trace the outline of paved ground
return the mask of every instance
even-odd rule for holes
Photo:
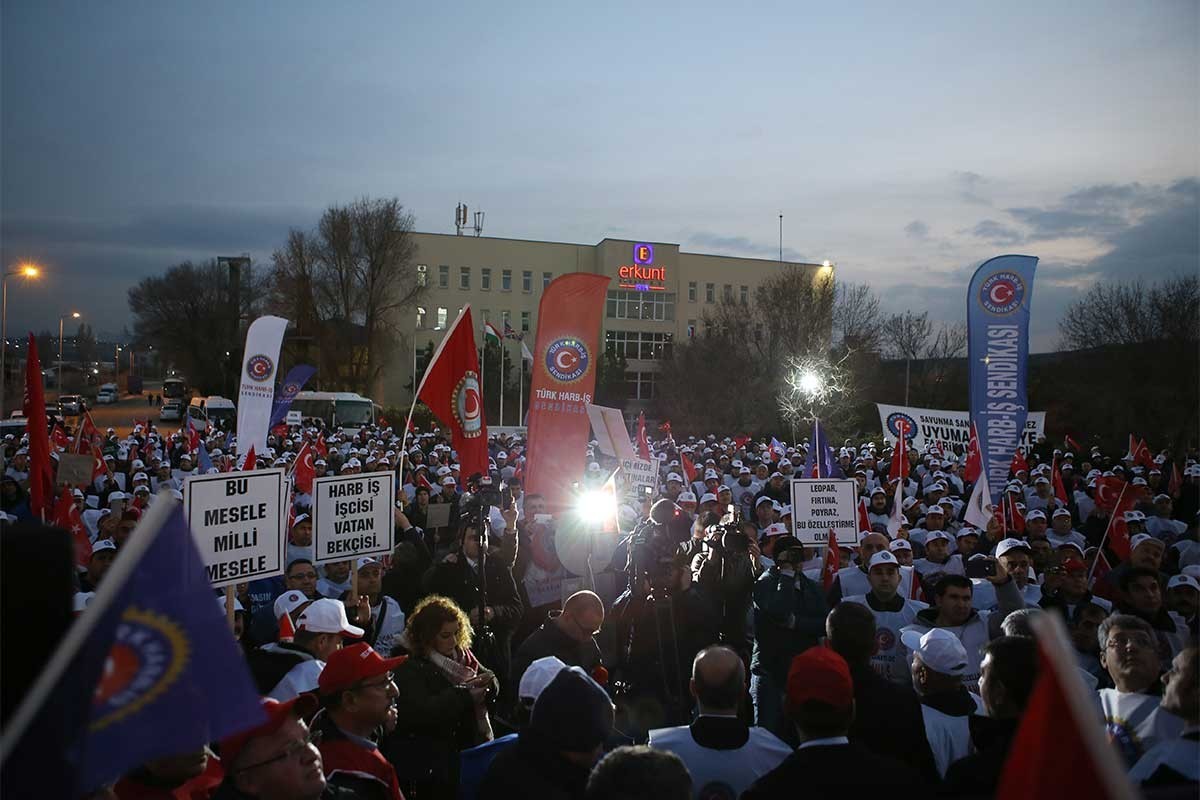
[[[148,400],[151,393],[158,394],[160,387],[159,383],[148,384],[144,395],[124,395],[119,403],[108,405],[94,404],[90,410],[95,424],[102,430],[112,426],[121,435],[128,434],[132,429],[135,420],[149,420],[157,425],[160,404],[149,405]],[[165,424],[167,430],[176,430],[181,423],[170,421]]]

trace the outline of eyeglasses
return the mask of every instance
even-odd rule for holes
[[[1125,649],[1131,645],[1138,647],[1152,647],[1153,643],[1149,636],[1142,634],[1135,634],[1131,635],[1115,635],[1109,638],[1107,642],[1107,648]]]
[[[304,752],[309,745],[318,746],[323,736],[321,730],[310,730],[302,740],[295,740],[289,743],[281,754],[266,760],[245,766],[232,772],[231,774],[239,774],[254,769],[269,765],[292,758]]]

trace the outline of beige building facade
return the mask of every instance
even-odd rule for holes
[[[482,346],[482,326],[486,319],[503,334],[506,322],[534,350],[540,301],[545,287],[556,277],[570,272],[589,272],[610,277],[601,336],[602,346],[626,356],[626,411],[643,407],[656,396],[660,360],[670,356],[672,346],[695,334],[703,323],[704,311],[725,299],[747,303],[758,284],[787,266],[818,272],[833,269],[830,265],[741,258],[684,252],[674,243],[605,239],[594,245],[427,233],[414,233],[417,249],[414,262],[427,290],[412,324],[414,329],[406,366],[389,372],[383,390],[385,405],[399,405],[412,402],[408,385],[415,365],[420,367],[427,343],[436,345],[462,308],[469,303],[474,317],[476,341]],[[504,345],[513,365],[520,357],[520,343],[505,340]],[[517,424],[517,410],[506,409],[506,424]]]

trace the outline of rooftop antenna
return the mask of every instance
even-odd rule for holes
[[[783,229],[783,216],[781,212],[779,215],[779,260],[782,264],[783,260],[783,249],[782,245]]]
[[[476,211],[474,214],[474,221],[473,230],[476,237],[481,236],[485,212],[481,211]]]
[[[463,230],[466,224],[467,216],[467,205],[460,203],[456,205],[455,214],[455,219],[456,235],[461,236],[463,235]]]

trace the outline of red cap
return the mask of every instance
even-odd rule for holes
[[[1069,558],[1064,560],[1061,565],[1064,571],[1068,572],[1087,571],[1087,565],[1081,560],[1074,558]]]
[[[319,695],[326,696],[347,688],[359,682],[385,674],[408,659],[406,655],[388,659],[383,658],[367,643],[361,642],[336,651],[328,658],[318,680]]]
[[[838,653],[828,648],[816,646],[809,648],[792,660],[787,679],[786,696],[788,709],[792,710],[809,700],[819,701],[835,708],[842,709],[850,707],[854,701],[853,684],[847,662]]]
[[[230,770],[239,753],[251,739],[272,734],[291,718],[306,718],[316,713],[319,706],[319,700],[312,694],[301,694],[289,701],[283,703],[267,698],[262,701],[262,707],[267,716],[267,721],[261,725],[223,739],[220,743],[221,760]]]

